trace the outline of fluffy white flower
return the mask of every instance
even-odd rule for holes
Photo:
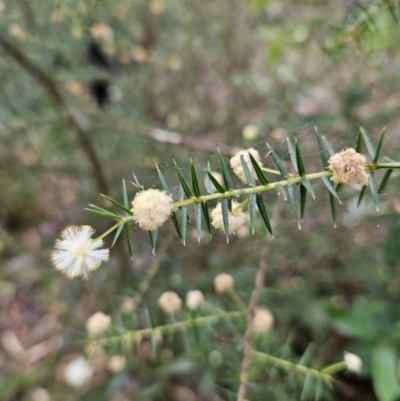
[[[362,361],[360,357],[352,353],[346,352],[344,354],[344,361],[348,370],[352,371],[357,373],[361,371],[362,367]]]
[[[264,333],[270,331],[273,326],[274,322],[274,318],[272,314],[268,309],[264,308],[257,308],[254,315],[253,322],[253,329],[255,332]]]
[[[90,316],[85,325],[87,333],[88,333],[89,337],[94,338],[98,336],[101,333],[108,329],[111,323],[111,317],[101,312],[96,312],[96,313],[91,316]]]
[[[125,368],[126,364],[126,360],[124,356],[122,355],[114,355],[108,360],[107,365],[108,370],[114,373],[120,372],[121,371]]]
[[[84,226],[71,226],[65,229],[61,235],[61,240],[56,240],[55,248],[52,254],[52,260],[56,269],[61,271],[71,278],[81,275],[86,279],[89,278],[89,274],[100,266],[103,261],[107,261],[109,257],[109,249],[99,249],[103,244],[102,240],[91,240],[94,231],[92,227],[86,225]]]
[[[244,173],[241,161],[241,156],[243,156],[244,161],[246,164],[254,179],[257,179],[257,176],[251,162],[249,152],[261,167],[262,165],[258,151],[253,148],[249,148],[248,150],[239,151],[237,154],[230,159],[230,165],[233,171],[243,183],[247,184],[245,173]]]
[[[245,224],[248,218],[248,214],[244,212],[242,208],[236,208],[240,205],[236,202],[232,200],[232,211],[228,213],[229,225],[229,233],[233,234],[241,227]],[[219,229],[225,233],[225,230],[223,221],[222,206],[219,202],[216,207],[212,210],[211,215],[212,220],[211,224],[217,229]]]
[[[82,356],[77,358],[72,361],[65,367],[64,376],[64,380],[70,385],[76,388],[80,387],[90,379],[94,373],[93,370]]]
[[[139,227],[145,230],[152,231],[161,226],[166,222],[171,214],[172,210],[171,204],[173,200],[172,197],[165,192],[157,189],[149,189],[144,191],[137,193],[132,202],[132,206],[131,210],[134,216],[134,218]]]
[[[204,302],[204,298],[203,293],[199,290],[192,290],[187,293],[186,300],[186,304],[187,308],[191,310],[195,310],[199,308],[202,303]]]
[[[234,280],[232,276],[224,273],[221,273],[214,278],[214,285],[216,292],[221,293],[222,293],[229,290],[234,288]]]
[[[158,304],[163,311],[171,314],[178,311],[181,308],[182,302],[178,295],[176,293],[171,291],[167,291],[162,294],[158,300]]]
[[[366,160],[365,156],[357,152],[352,148],[347,148],[330,157],[329,162],[329,168],[333,174],[330,179],[336,184],[341,183],[351,183],[353,182],[364,185],[368,185],[368,176],[365,170]]]

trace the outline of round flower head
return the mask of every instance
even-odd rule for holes
[[[93,370],[82,356],[74,360],[69,363],[65,368],[64,375],[64,379],[67,383],[76,388],[80,387],[84,384],[91,378],[93,374]]]
[[[253,140],[257,138],[259,134],[259,130],[257,126],[252,124],[251,124],[244,126],[242,133],[242,137],[246,140]]]
[[[348,370],[356,372],[356,373],[361,371],[362,367],[362,361],[360,357],[352,353],[346,352],[344,354],[344,361]]]
[[[145,230],[152,231],[161,226],[167,221],[172,211],[171,203],[173,202],[172,197],[165,192],[157,189],[150,189],[137,193],[132,202],[132,211],[135,220],[139,227]]]
[[[203,293],[199,290],[188,291],[186,298],[186,304],[187,308],[191,310],[195,310],[199,308],[202,303],[204,302],[204,298]]]
[[[368,183],[368,176],[365,170],[366,159],[364,155],[358,153],[352,148],[347,148],[330,157],[329,162],[329,169],[333,174],[330,180],[336,184],[341,183],[350,183],[354,182],[358,184],[367,185]]]
[[[182,302],[178,295],[174,292],[170,291],[163,293],[158,300],[158,304],[162,310],[166,313],[170,313],[171,314],[176,312],[181,308]]]
[[[221,273],[214,278],[214,286],[217,293],[221,293],[225,292],[234,288],[234,280],[232,276],[224,273]]]
[[[242,208],[236,208],[240,205],[236,202],[232,200],[232,211],[228,213],[229,225],[229,233],[234,233],[247,222],[248,214],[244,212]],[[219,229],[224,232],[225,231],[223,220],[222,207],[221,203],[218,203],[216,207],[212,210],[211,215],[212,220],[211,224],[217,229]]]
[[[257,179],[257,176],[251,162],[249,152],[261,167],[262,165],[258,151],[253,148],[249,149],[238,152],[235,156],[230,159],[230,165],[233,171],[243,183],[247,184],[245,173],[244,173],[241,161],[241,156],[243,156],[244,161],[246,164],[254,179]]]
[[[109,257],[109,249],[99,249],[103,244],[103,240],[92,240],[91,238],[94,233],[93,227],[87,226],[72,226],[65,229],[61,235],[61,240],[56,240],[55,248],[52,254],[52,258],[55,268],[65,273],[68,277],[72,278],[81,275],[86,279],[89,277],[89,273],[97,269],[103,261],[107,261]]]
[[[108,370],[114,373],[120,372],[121,371],[125,368],[126,364],[126,360],[124,356],[122,355],[114,355],[108,360],[107,365]]]
[[[270,311],[267,309],[263,308],[260,308],[256,309],[255,314],[253,320],[253,329],[255,332],[264,333],[269,332],[273,326],[274,322],[274,318]]]
[[[87,333],[88,333],[89,337],[93,338],[96,337],[103,332],[109,328],[111,321],[111,317],[101,312],[98,312],[90,316],[85,325]]]

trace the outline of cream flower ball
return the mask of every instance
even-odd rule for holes
[[[269,332],[272,328],[274,324],[274,318],[272,314],[268,309],[264,308],[257,308],[254,315],[253,320],[253,326],[252,326],[254,331],[260,333],[265,333]]]
[[[229,225],[229,233],[233,234],[241,227],[245,224],[248,219],[248,213],[245,213],[242,208],[236,208],[240,205],[236,202],[232,200],[232,211],[228,213]],[[223,220],[222,207],[221,203],[218,203],[216,207],[212,210],[211,215],[212,220],[211,223],[213,227],[222,231],[222,232],[226,232],[225,231]]]
[[[101,312],[96,312],[96,313],[91,316],[90,316],[85,325],[87,333],[88,333],[89,337],[94,338],[96,337],[103,332],[108,329],[111,323],[111,317]]]
[[[181,299],[179,297],[175,292],[171,291],[167,291],[162,294],[158,300],[158,304],[163,311],[170,314],[174,313],[181,309],[182,303]]]
[[[234,288],[234,280],[232,276],[224,273],[221,273],[214,278],[214,286],[217,293],[222,293]]]
[[[241,156],[243,156],[243,159],[252,175],[254,179],[258,179],[250,159],[249,152],[261,167],[262,163],[260,160],[259,152],[253,148],[249,148],[248,150],[244,150],[239,152],[234,156],[230,160],[230,165],[233,171],[244,184],[247,184],[245,173],[244,173],[241,161]]]

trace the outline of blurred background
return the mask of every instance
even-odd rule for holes
[[[146,233],[132,226],[132,259],[122,238],[112,249],[110,261],[100,267],[88,281],[67,278],[51,266],[50,255],[55,240],[67,225],[91,224],[100,234],[113,223],[83,210],[90,203],[116,211],[99,193],[121,200],[121,178],[126,178],[131,199],[136,191],[130,183],[133,172],[145,187],[161,187],[154,164],[158,164],[176,198],[179,183],[171,161],[174,157],[188,178],[190,154],[200,175],[209,161],[212,170],[217,169],[216,142],[227,158],[239,147],[255,147],[264,159],[267,140],[285,161],[289,160],[284,135],[297,133],[308,173],[322,170],[314,133],[314,124],[337,151],[354,144],[360,121],[376,143],[383,126],[387,122],[387,137],[381,154],[399,161],[399,133],[400,81],[399,14],[397,1],[244,0],[198,1],[176,0],[4,0],[0,2],[0,390],[1,400],[80,400],[84,401],[167,400],[235,400],[242,355],[243,321],[218,325],[208,331],[203,342],[190,333],[167,337],[153,349],[146,340],[127,347],[115,340],[102,350],[94,350],[85,329],[85,321],[98,310],[112,317],[114,325],[129,328],[163,324],[166,320],[156,303],[161,293],[172,289],[184,299],[188,290],[201,289],[209,302],[227,311],[236,309],[229,299],[214,292],[213,279],[221,271],[233,275],[238,294],[247,304],[267,232],[261,221],[253,237],[246,228],[227,244],[223,234],[204,235],[199,246],[191,223],[186,247],[182,246],[170,221],[160,232],[155,260]],[[271,193],[264,196],[270,214],[278,203],[280,218],[268,256],[268,271],[260,302],[275,315],[275,328],[261,343],[265,351],[297,362],[308,349],[310,365],[317,368],[342,360],[344,351],[354,352],[364,360],[360,375],[349,372],[338,375],[338,385],[332,390],[325,389],[321,400],[376,400],[371,380],[371,351],[385,343],[389,350],[387,374],[399,389],[396,350],[400,345],[400,205],[398,173],[393,175],[377,213],[369,194],[358,209],[356,188],[346,188],[341,195],[344,205],[338,208],[338,228],[333,228],[328,195],[323,186],[315,184],[317,199],[309,202],[300,232],[290,207]],[[256,363],[250,370],[248,400],[289,400],[314,399],[303,393],[304,378]],[[77,367],[75,374],[87,380],[68,380],[68,365],[84,354],[90,367]],[[141,285],[151,271],[154,275],[146,292]],[[125,359],[119,365],[110,358],[123,354]]]

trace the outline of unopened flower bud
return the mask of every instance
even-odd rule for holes
[[[232,276],[224,273],[221,273],[214,278],[214,285],[216,292],[221,293],[225,292],[234,288],[234,280]]]
[[[344,361],[348,370],[352,371],[357,373],[361,371],[362,367],[362,361],[360,357],[352,353],[346,352],[344,354]]]
[[[174,292],[170,291],[167,291],[162,294],[158,300],[158,304],[163,311],[170,314],[174,313],[181,309],[182,302],[178,295]]]
[[[269,332],[273,326],[274,322],[274,318],[272,314],[268,309],[264,308],[257,308],[254,315],[253,322],[253,329],[255,332],[264,333]]]
[[[111,317],[101,312],[98,312],[94,314],[87,320],[86,325],[86,330],[89,336],[89,337],[94,338],[96,337],[103,332],[108,329],[111,323]]]
[[[202,303],[204,302],[204,298],[203,293],[199,290],[188,291],[186,298],[186,304],[187,308],[191,310],[195,310],[199,308]]]

